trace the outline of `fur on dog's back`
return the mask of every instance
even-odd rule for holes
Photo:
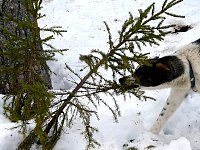
[[[178,57],[184,62],[186,70],[190,70],[191,69],[187,69],[189,64],[191,64],[191,67],[193,71],[195,80],[195,86],[194,88],[195,90],[200,92],[200,39],[196,40],[196,41],[189,44],[185,46],[184,46],[178,50],[177,49],[176,56]]]

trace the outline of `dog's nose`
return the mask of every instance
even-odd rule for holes
[[[119,83],[122,84],[124,83],[126,79],[125,78],[127,77],[123,77],[119,79]]]
[[[126,76],[124,77],[123,77],[119,79],[119,83],[124,87],[129,88],[138,88],[139,86],[135,81],[135,79],[131,76]]]

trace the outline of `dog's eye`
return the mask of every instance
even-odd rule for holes
[[[148,78],[147,81],[150,82],[153,80],[150,78]]]

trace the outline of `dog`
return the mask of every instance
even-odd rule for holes
[[[151,132],[155,134],[159,134],[162,129],[167,121],[173,114],[181,104],[188,94],[192,91],[200,93],[200,39],[195,41],[184,46],[179,49],[172,55],[165,56],[161,58],[155,58],[150,60],[150,65],[142,65],[137,68],[133,74],[129,76],[125,76],[119,79],[120,85],[125,87],[129,89],[136,88],[140,88],[146,90],[160,89],[167,88],[171,88],[170,94],[159,116],[153,125],[150,129]]]

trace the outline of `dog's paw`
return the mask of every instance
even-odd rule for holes
[[[150,128],[150,132],[157,135],[160,133],[161,129],[157,127],[154,127],[154,126]]]
[[[191,89],[195,92],[200,92],[200,89],[195,86],[196,87],[194,87]]]

